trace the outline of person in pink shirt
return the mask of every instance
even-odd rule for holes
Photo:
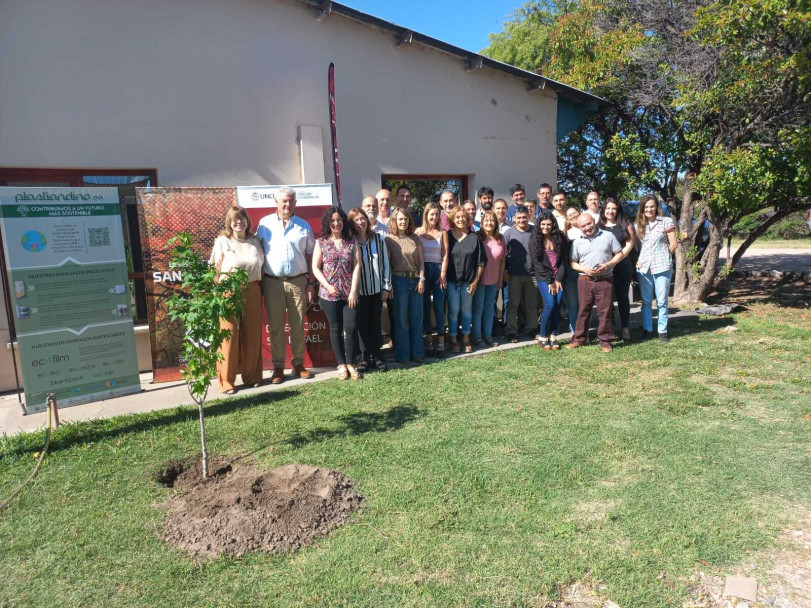
[[[495,213],[491,210],[486,210],[482,214],[478,235],[484,246],[486,257],[486,264],[478,288],[474,294],[472,308],[472,333],[475,346],[480,348],[486,346],[496,346],[499,344],[492,338],[492,331],[496,312],[495,305],[505,267],[506,253],[506,246],[504,239],[499,230],[499,222]]]

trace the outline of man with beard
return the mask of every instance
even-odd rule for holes
[[[389,230],[387,225],[379,220],[379,214],[378,201],[374,196],[368,195],[363,198],[361,207],[367,216],[373,232],[384,235],[384,236],[388,234]]]
[[[449,218],[449,214],[456,205],[456,201],[455,194],[449,190],[445,190],[440,194],[439,205],[441,209],[440,220],[440,225],[443,230],[450,230],[451,228]]]

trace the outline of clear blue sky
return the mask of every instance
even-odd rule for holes
[[[342,4],[454,45],[475,52],[479,52],[488,45],[488,34],[500,31],[503,24],[515,10],[524,4],[521,0],[344,0],[339,0]]]

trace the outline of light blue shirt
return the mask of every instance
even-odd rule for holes
[[[261,241],[264,253],[263,272],[275,276],[294,276],[310,272],[306,256],[312,254],[315,244],[314,235],[308,223],[294,215],[290,219],[285,228],[277,212],[263,217],[260,221],[255,234]]]

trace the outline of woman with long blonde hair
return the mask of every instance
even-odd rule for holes
[[[446,284],[441,272],[446,253],[441,225],[441,211],[436,204],[430,202],[424,207],[422,226],[416,230],[416,234],[420,237],[423,247],[424,264],[426,285],[423,295],[423,325],[426,356],[445,357],[445,316]],[[432,332],[431,312],[433,308],[436,325],[436,331]]]

